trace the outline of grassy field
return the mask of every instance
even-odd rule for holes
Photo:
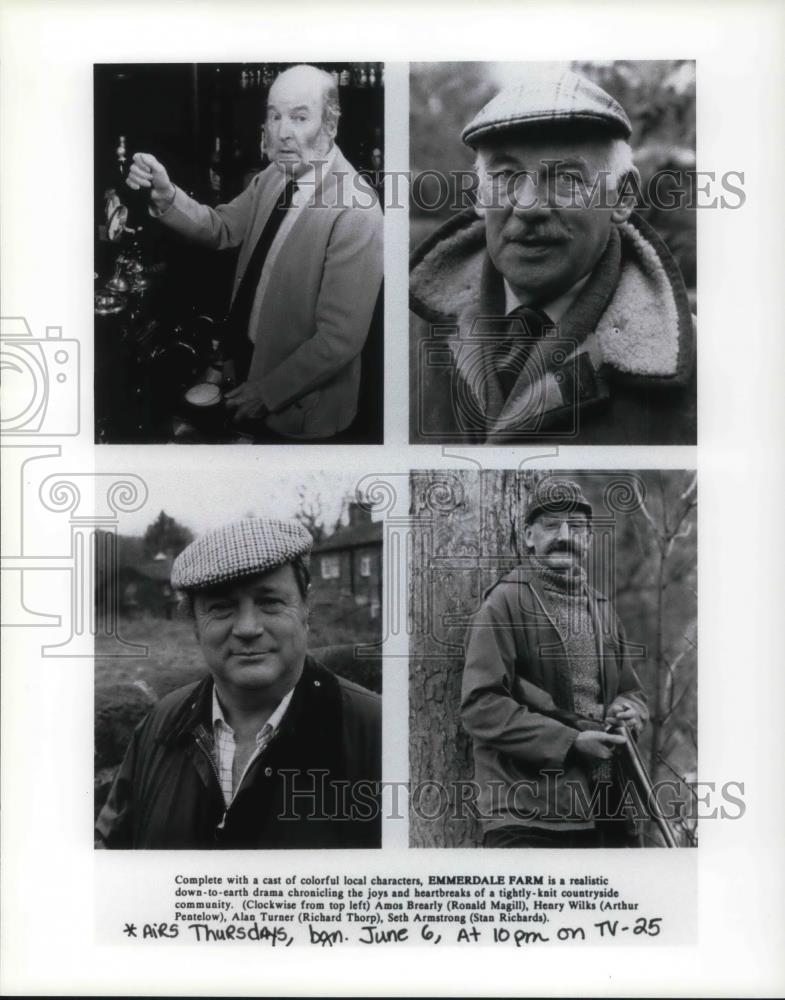
[[[125,641],[148,646],[148,656],[138,658],[101,657],[101,636],[96,639],[95,681],[95,741],[96,811],[103,803],[114,775],[136,725],[159,699],[170,691],[205,677],[205,665],[190,621],[179,619],[169,620],[147,616],[120,620],[119,634]],[[312,612],[309,649],[320,651],[330,646],[329,654],[319,656],[334,671],[372,690],[381,692],[381,663],[379,658],[358,660],[352,653],[355,644],[380,642],[381,636],[379,620],[369,629],[365,612],[352,605],[342,609],[315,607]]]

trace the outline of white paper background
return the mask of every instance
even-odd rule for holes
[[[745,781],[747,811],[743,821],[703,823],[698,857],[698,942],[678,947],[508,951],[497,949],[338,950],[334,954],[155,947],[114,947],[97,943],[94,904],[96,882],[121,859],[95,857],[89,842],[92,813],[92,662],[40,658],[41,633],[20,629],[6,631],[2,701],[2,987],[4,993],[358,993],[778,995],[785,989],[782,766],[784,689],[780,630],[783,602],[783,272],[781,201],[785,144],[783,124],[783,8],[779,3],[511,4],[505,6],[446,4],[115,3],[111,4],[10,2],[0,4],[2,316],[24,315],[39,338],[48,324],[81,341],[84,432],[78,440],[63,440],[63,471],[92,471],[92,64],[97,61],[420,60],[452,59],[696,58],[698,70],[698,166],[704,170],[744,170],[748,202],[741,211],[701,211],[698,230],[700,427],[698,449],[566,449],[541,464],[571,468],[699,467],[700,609],[699,757],[701,780]],[[359,474],[464,464],[434,448],[407,448],[406,218],[389,212],[386,221],[386,446],[382,449],[299,449],[292,460],[322,468],[352,462]],[[406,777],[406,686],[403,670],[385,673],[385,774]],[[408,106],[405,68],[387,70],[387,169],[407,168]],[[31,579],[30,606],[64,614],[68,574],[49,571]],[[34,543],[68,554],[68,523],[48,516],[25,527]],[[144,466],[143,450],[108,449],[100,468],[128,472]],[[647,852],[636,857],[641,879],[665,878],[666,852]],[[4,554],[19,509],[19,485],[4,486]],[[150,885],[167,856],[159,855],[132,869],[137,886]],[[485,466],[515,466],[521,457],[513,448],[482,452]],[[411,870],[426,860],[421,853],[399,851],[384,867]],[[449,852],[440,852],[438,866],[449,869]],[[388,652],[405,651],[401,636]]]

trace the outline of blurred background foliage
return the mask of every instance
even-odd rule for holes
[[[624,475],[638,492],[628,511],[613,517],[614,546],[612,598],[630,642],[644,646],[646,657],[636,665],[649,696],[652,721],[641,741],[653,776],[664,779],[668,773],[658,755],[669,756],[676,769],[693,777],[696,768],[697,666],[697,496],[695,472],[643,470]],[[586,495],[598,512],[603,510],[604,485],[597,475],[583,474],[578,477]],[[595,561],[603,557],[595,550]]]
[[[636,164],[641,173],[643,192],[656,171],[675,170],[682,176],[668,181],[669,190],[690,185],[689,175],[695,168],[696,117],[695,112],[695,62],[691,60],[653,60],[645,61],[576,61],[562,65],[590,78],[620,102],[634,126],[631,141]],[[515,82],[521,63],[440,62],[410,64],[410,154],[413,183],[423,171],[436,171],[448,177],[452,171],[471,170],[475,154],[460,141],[461,129],[503,86]],[[650,208],[640,212],[660,233],[678,261],[690,292],[695,288],[695,209],[681,208],[668,211]],[[426,212],[412,203],[409,239],[413,248],[453,213],[449,206],[455,203],[455,181],[451,182],[450,198],[439,199],[439,183],[434,176],[422,178],[422,200],[429,204],[442,200],[447,203],[438,211]]]
[[[628,513],[614,517],[615,550],[612,600],[630,643],[644,647],[645,657],[635,665],[649,699],[650,721],[641,738],[640,749],[654,783],[678,778],[688,783],[697,781],[697,489],[695,472],[665,471],[640,471],[630,475],[630,482],[637,479],[636,496]],[[675,797],[663,792],[661,798],[663,806],[672,797],[682,806],[674,806],[675,826],[685,847],[696,841],[693,792],[681,781]],[[580,481],[596,510],[602,510],[602,496],[596,478],[590,475]],[[648,823],[644,834],[657,842],[654,824]]]

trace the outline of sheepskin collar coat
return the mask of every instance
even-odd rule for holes
[[[414,442],[629,444],[696,444],[696,398],[694,322],[679,267],[656,232],[634,213],[627,222],[614,227],[601,259],[557,326],[546,328],[516,371],[513,387],[506,392],[496,374],[509,350],[511,323],[505,316],[504,282],[486,252],[484,222],[470,209],[448,221],[414,252],[411,263],[411,308],[424,322],[413,321],[413,348],[416,352],[412,438]]]

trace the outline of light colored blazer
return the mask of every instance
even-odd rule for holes
[[[360,379],[360,355],[366,338],[383,275],[383,216],[373,189],[337,150],[330,169],[322,175],[318,171],[309,201],[299,214],[274,261],[265,293],[253,303],[249,328],[255,332],[255,345],[248,379],[260,381],[264,403],[272,411],[265,421],[274,432],[301,439],[329,437],[348,427],[356,414]],[[232,295],[236,294],[247,264],[266,222],[285,185],[285,178],[275,165],[268,166],[232,202],[213,208],[197,203],[177,187],[173,204],[156,218],[174,230],[206,246],[216,249],[241,246]]]

